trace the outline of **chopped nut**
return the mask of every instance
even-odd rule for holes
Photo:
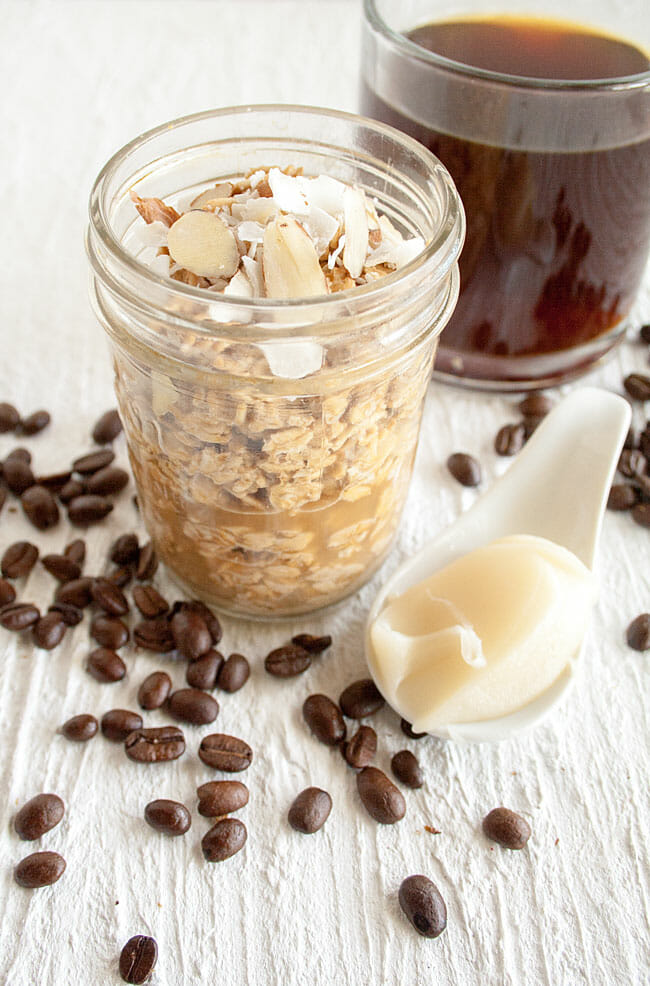
[[[169,227],[179,219],[179,213],[171,206],[166,205],[163,201],[157,198],[141,198],[131,189],[130,196],[136,208],[147,224],[158,221]]]

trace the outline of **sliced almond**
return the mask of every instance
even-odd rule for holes
[[[229,182],[224,182],[207,189],[190,202],[190,208],[195,209],[200,209],[204,207],[206,203],[212,202],[216,199],[230,199],[233,192],[233,185]]]
[[[327,294],[327,282],[320,266],[316,249],[310,237],[299,223],[290,216],[272,221],[265,229],[263,245],[263,272],[267,297],[282,299],[317,296]]]
[[[365,196],[362,190],[355,188],[349,187],[345,189],[343,198],[344,204],[344,219],[346,239],[343,255],[343,263],[352,278],[356,278],[360,276],[364,266],[368,249],[368,241],[369,235]]]
[[[162,200],[154,197],[144,198],[140,197],[131,189],[130,196],[137,210],[147,224],[157,221],[163,222],[165,226],[170,227],[179,219],[179,213],[171,206],[166,205]]]
[[[239,253],[234,234],[218,216],[209,212],[196,210],[185,213],[171,226],[168,236],[168,248],[173,259],[180,267],[185,268],[198,276],[230,278],[239,266]]]

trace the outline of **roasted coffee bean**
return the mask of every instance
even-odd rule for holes
[[[94,602],[106,613],[112,616],[120,616],[129,612],[129,605],[124,595],[118,586],[109,580],[104,578],[94,579],[91,586],[91,594]]]
[[[650,503],[645,502],[643,503],[638,503],[632,508],[631,513],[632,518],[638,525],[646,528],[650,527]]]
[[[40,611],[36,606],[30,603],[15,602],[7,605],[0,609],[0,623],[5,629],[16,632],[21,631],[35,624],[40,618]]]
[[[35,483],[35,479],[34,474],[29,463],[20,457],[10,457],[5,460],[3,467],[3,471],[4,481],[12,493],[19,496]]]
[[[629,625],[626,631],[626,638],[628,646],[638,651],[644,651],[650,648],[650,614],[644,613],[634,619]]]
[[[406,810],[406,804],[403,796],[399,790],[385,774],[377,768],[370,766],[366,766],[357,774],[357,787],[362,803],[370,815],[378,822],[382,824],[394,824],[404,817]]]
[[[126,667],[123,661],[115,651],[107,646],[101,646],[90,653],[87,660],[86,669],[90,675],[98,681],[104,683],[112,683],[123,679],[126,673]]]
[[[136,645],[145,649],[158,653],[167,653],[173,651],[175,647],[173,635],[168,621],[163,617],[149,620],[143,620],[134,627],[133,638]]]
[[[7,498],[8,492],[6,488],[2,483],[2,478],[1,480],[2,472],[2,468],[0,463],[0,512],[5,503]]]
[[[133,599],[142,616],[149,620],[168,613],[169,605],[162,595],[151,585],[136,585],[133,589]]]
[[[71,479],[71,471],[61,471],[63,472],[53,473],[38,477],[36,480],[37,484],[47,488],[51,493],[59,494],[64,487]]]
[[[86,485],[88,493],[102,496],[107,495],[115,495],[122,491],[128,484],[129,480],[129,475],[124,469],[114,466],[107,466],[91,475],[87,481]]]
[[[143,681],[138,690],[137,697],[140,707],[146,710],[151,710],[161,708],[167,699],[170,693],[172,685],[171,679],[167,673],[162,671],[159,671],[150,673]]]
[[[18,429],[18,433],[23,435],[30,436],[34,435],[41,431],[50,423],[51,417],[49,413],[45,410],[37,410],[22,420]]]
[[[185,834],[191,826],[191,819],[190,812],[182,803],[166,799],[157,799],[146,805],[143,817],[152,828],[168,836],[179,836]]]
[[[5,460],[5,463],[11,460],[20,460],[29,465],[32,461],[32,456],[30,451],[23,447],[16,447],[10,451]]]
[[[59,509],[52,493],[43,486],[33,485],[22,493],[21,502],[24,512],[33,526],[40,530],[45,530],[56,525],[59,519]]]
[[[191,610],[181,610],[172,616],[170,626],[175,645],[180,654],[188,660],[192,661],[197,659],[212,648],[212,638],[204,621],[197,613]]]
[[[204,858],[209,862],[223,861],[234,855],[243,848],[247,838],[247,830],[245,824],[240,819],[227,817],[219,820],[204,836],[201,843]]]
[[[208,766],[227,772],[237,772],[247,769],[251,764],[253,757],[253,751],[247,743],[239,738],[224,734],[212,734],[203,738],[200,744],[198,754],[200,759]]]
[[[84,494],[86,489],[85,484],[76,479],[71,479],[59,490],[58,495],[60,500],[64,505],[68,505],[73,500]]]
[[[411,751],[405,749],[395,754],[391,760],[391,768],[396,778],[409,788],[416,789],[422,787],[424,780],[423,774],[421,768],[417,759]]]
[[[638,496],[636,491],[632,485],[624,484],[613,484],[610,490],[607,503],[607,508],[614,511],[623,511],[630,510],[638,501]]]
[[[291,638],[291,642],[296,645],[301,647],[306,650],[311,654],[316,655],[321,653],[331,645],[332,639],[331,635],[314,636],[307,633],[301,633]]]
[[[123,621],[116,617],[99,614],[93,618],[90,627],[90,636],[102,647],[117,650],[124,646],[129,641],[129,631],[126,625]]]
[[[80,609],[82,609],[89,605],[92,600],[91,588],[92,584],[92,579],[87,577],[82,577],[62,584],[57,590],[55,594],[55,602],[70,604]]]
[[[45,793],[34,797],[24,804],[14,817],[14,828],[21,840],[33,841],[39,838],[58,824],[63,817],[65,809],[63,801],[57,794]]]
[[[96,495],[84,494],[70,501],[68,505],[68,517],[71,523],[80,527],[87,527],[102,520],[105,517],[113,510],[113,504],[104,498]]]
[[[617,468],[620,473],[627,478],[633,478],[639,475],[643,475],[646,470],[646,459],[643,453],[638,449],[623,449],[618,461]]]
[[[134,986],[142,986],[150,977],[156,965],[158,953],[158,948],[155,939],[142,935],[138,935],[131,938],[122,949],[119,962],[119,971],[123,981]]]
[[[311,654],[302,647],[295,644],[288,644],[272,650],[266,657],[264,664],[266,671],[273,676],[283,678],[297,676],[309,668],[311,664]]]
[[[623,383],[626,393],[634,400],[645,401],[650,399],[650,377],[639,373],[633,373],[624,378]]]
[[[164,726],[156,728],[145,728],[134,731],[125,739],[125,752],[130,759],[139,762],[164,762],[176,759],[185,752],[185,740],[182,732],[177,726]]]
[[[528,395],[519,402],[517,406],[522,415],[540,418],[545,417],[552,409],[555,403],[554,399],[547,395],[541,392],[536,392]]]
[[[29,542],[23,541],[12,543],[5,551],[0,562],[0,568],[4,577],[14,579],[28,575],[38,559],[39,555],[38,548]]]
[[[398,898],[401,908],[413,926],[420,935],[429,938],[436,938],[444,931],[447,925],[447,915],[445,903],[437,887],[430,879],[423,875],[414,875],[405,879],[400,886]]]
[[[66,868],[66,862],[60,854],[51,851],[35,852],[26,857],[18,863],[14,870],[14,879],[20,886],[31,889],[52,885],[59,880]]]
[[[132,732],[142,729],[143,723],[142,717],[136,712],[122,709],[114,709],[106,712],[102,717],[100,724],[102,733],[106,739],[116,742],[123,742]]]
[[[647,344],[650,344],[650,323],[641,326],[639,330],[639,334],[641,341]]]
[[[192,600],[188,601],[180,600],[176,600],[172,606],[171,615],[173,616],[180,611],[191,611],[197,613],[206,625],[211,635],[213,644],[217,644],[222,639],[222,629],[218,618],[201,600]]]
[[[295,799],[290,807],[288,814],[289,825],[295,830],[307,834],[315,833],[322,827],[329,816],[332,806],[332,801],[329,793],[316,787],[309,787],[301,792]]]
[[[199,659],[193,662],[188,663],[186,674],[186,682],[190,687],[199,689],[205,691],[210,691],[216,687],[218,674],[224,662],[224,658],[218,651],[211,649]]]
[[[126,565],[115,569],[106,575],[106,579],[114,585],[121,589],[125,588],[132,581],[134,574],[134,567]]]
[[[59,614],[66,626],[71,627],[78,625],[83,620],[83,614],[82,610],[70,604],[57,602],[49,607],[48,612],[53,612]]]
[[[56,578],[59,582],[64,583],[80,578],[81,574],[81,566],[64,555],[54,554],[49,554],[41,558],[41,562],[47,571]]]
[[[481,468],[479,462],[472,456],[466,453],[453,453],[447,460],[447,467],[451,475],[462,485],[468,487],[475,487],[479,485],[481,481]]]
[[[140,581],[144,582],[152,579],[158,567],[158,558],[151,542],[149,542],[140,549],[136,571],[136,578]]]
[[[111,409],[103,414],[97,421],[94,426],[92,432],[92,438],[96,443],[101,445],[111,443],[122,431],[122,423],[117,409]]]
[[[518,850],[524,848],[531,836],[531,829],[527,821],[520,815],[504,807],[498,807],[489,812],[483,820],[482,826],[484,834],[490,839],[511,850]]]
[[[307,698],[302,706],[303,717],[313,735],[321,742],[330,746],[336,746],[346,738],[346,726],[339,708],[330,698],[322,694],[314,694]]]
[[[169,713],[175,718],[180,721],[196,725],[204,725],[213,722],[217,717],[219,710],[219,704],[211,695],[198,689],[192,688],[183,688],[171,693],[168,702]]]
[[[16,408],[12,405],[6,402],[0,402],[0,433],[7,433],[15,430],[20,422],[20,415]]]
[[[377,748],[377,736],[375,731],[372,727],[365,725],[361,725],[354,736],[343,745],[343,752],[346,762],[353,768],[360,769],[370,764],[374,758]]]
[[[249,799],[249,791],[245,784],[232,780],[222,780],[206,782],[197,788],[197,794],[199,798],[198,813],[205,817],[220,817],[239,810],[247,804]]]
[[[134,533],[131,533],[119,536],[111,547],[109,554],[109,559],[119,566],[124,565],[137,564],[140,551],[138,539]]]
[[[0,578],[0,608],[1,608],[15,601],[16,597],[16,593],[14,588],[9,581],[3,578]]]
[[[497,454],[501,456],[512,456],[519,452],[524,445],[526,436],[525,431],[525,426],[521,423],[512,423],[502,426],[499,430],[495,438],[494,447]]]
[[[236,653],[232,653],[226,660],[219,671],[217,681],[217,687],[229,693],[233,693],[241,689],[248,679],[250,675],[250,666],[248,661],[243,655]]]
[[[94,737],[98,730],[98,723],[96,718],[89,714],[79,714],[69,719],[61,726],[60,731],[65,738],[73,742],[85,742]]]
[[[112,464],[115,458],[114,452],[110,449],[103,449],[85,454],[75,459],[72,465],[73,471],[84,476],[91,475]]]
[[[428,735],[426,732],[414,732],[412,726],[406,719],[402,718],[400,723],[400,727],[403,733],[409,738],[415,740],[423,738]]]
[[[370,715],[382,708],[385,703],[383,698],[371,679],[361,679],[346,687],[339,697],[340,708],[347,717],[355,719],[360,719]]]
[[[61,614],[55,611],[51,611],[42,616],[33,627],[33,635],[36,646],[45,650],[52,650],[60,643],[64,636],[66,631],[66,624]]]
[[[623,447],[626,449],[635,449],[639,447],[639,441],[638,436],[636,430],[633,425],[630,425],[624,443]]]
[[[645,428],[641,431],[638,442],[638,446],[646,459],[650,458],[650,423],[646,423]]]

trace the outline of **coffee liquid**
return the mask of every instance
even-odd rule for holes
[[[457,186],[467,213],[467,239],[460,261],[461,293],[458,305],[443,334],[437,368],[454,373],[454,355],[472,378],[493,376],[495,367],[482,367],[479,353],[507,359],[506,377],[517,378],[516,361],[508,358],[539,356],[592,343],[627,316],[642,277],[650,233],[650,140],[595,151],[548,151],[487,145],[430,129],[379,99],[364,83],[363,111],[416,137],[445,163]],[[650,70],[649,57],[628,43],[560,22],[507,17],[428,24],[413,30],[407,37],[425,49],[473,67],[523,77],[553,80],[612,79]],[[397,103],[408,106],[408,93],[402,92]],[[404,88],[404,76],[394,83]]]

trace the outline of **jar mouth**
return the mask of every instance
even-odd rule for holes
[[[600,79],[567,80],[520,76],[477,67],[445,57],[422,47],[398,31],[391,28],[378,11],[376,0],[364,0],[364,8],[365,18],[372,28],[390,42],[408,58],[446,70],[451,74],[498,83],[521,92],[547,90],[568,94],[572,93],[626,91],[650,88],[650,70],[632,75]]]
[[[352,307],[381,305],[388,296],[410,284],[417,285],[424,269],[433,269],[436,280],[446,277],[458,258],[465,233],[464,212],[451,177],[436,157],[416,140],[389,126],[356,114],[310,106],[286,104],[251,104],[204,111],[184,116],[150,129],[115,152],[96,177],[89,200],[89,226],[86,238],[86,249],[94,272],[104,280],[117,280],[108,267],[127,273],[132,295],[137,295],[139,287],[145,297],[149,286],[165,292],[170,301],[199,303],[210,308],[219,323],[218,310],[243,313],[254,311],[266,320],[291,321],[300,312],[300,322],[314,322],[312,313],[319,312],[319,319],[327,317],[326,313],[344,304]],[[246,114],[275,114],[279,113],[323,117],[368,129],[378,140],[399,145],[417,160],[422,169],[435,179],[442,203],[436,211],[437,228],[416,257],[379,280],[332,294],[312,297],[284,299],[226,297],[173,280],[154,271],[125,248],[113,229],[107,207],[111,184],[127,159],[163,137],[186,126]],[[427,208],[433,221],[434,207],[422,190],[418,190],[419,204]],[[315,146],[313,141],[296,137],[295,142]],[[365,155],[355,152],[350,154],[350,159],[361,160]],[[376,155],[368,153],[366,159],[380,162]],[[159,160],[153,156],[150,169],[154,169]],[[272,153],[275,141],[266,139]],[[142,176],[133,174],[133,184]],[[332,144],[324,143],[323,148],[333,148]],[[218,331],[223,332],[223,322]]]

